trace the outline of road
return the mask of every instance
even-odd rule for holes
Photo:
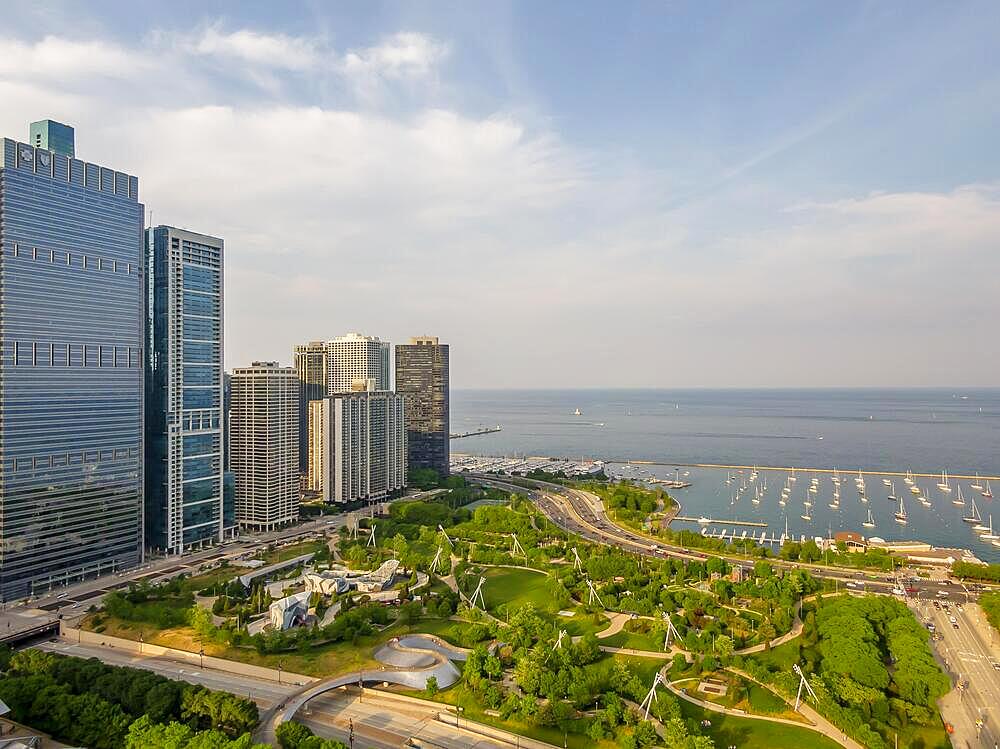
[[[605,545],[614,545],[644,556],[656,558],[667,557],[702,561],[712,556],[721,556],[733,565],[752,566],[754,560],[722,554],[701,552],[656,541],[616,524],[608,518],[598,497],[588,492],[539,481],[531,481],[538,488],[534,491],[506,482],[496,476],[472,475],[475,480],[501,488],[528,493],[530,498],[552,522],[564,530]],[[814,576],[838,582],[848,588],[862,585],[865,592],[891,594],[897,583],[895,578],[887,573],[862,573],[856,570],[842,570],[811,564],[791,562],[769,557],[768,562],[775,567],[808,569]],[[940,582],[915,578],[906,584],[917,592],[932,596],[939,590]]]
[[[932,644],[953,681],[961,686],[943,701],[942,714],[954,727],[953,744],[962,747],[993,747],[1000,739],[1000,673],[993,665],[1000,663],[997,658],[996,633],[988,623],[979,606],[975,603],[939,602],[936,607],[933,601],[923,600],[909,603],[922,622],[932,624],[941,637]],[[977,721],[982,721],[981,727],[977,727]]]

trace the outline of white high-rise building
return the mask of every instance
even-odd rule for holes
[[[363,391],[339,393],[311,404],[310,425],[313,429],[309,438],[311,449],[310,480],[313,479],[315,466],[324,501],[341,503],[359,500],[381,501],[407,485],[407,454],[403,396],[387,391]]]
[[[335,338],[326,343],[326,392],[328,396],[338,393],[348,392],[358,388],[369,390],[382,391],[391,390],[390,359],[390,343],[381,341],[378,337],[364,336],[358,333],[350,333],[347,335]]]
[[[230,443],[231,465],[235,480],[235,498],[236,520],[241,527],[253,530],[268,531],[298,519],[300,490],[299,477],[299,383],[295,368],[279,366],[277,362],[255,362],[249,367],[234,369],[231,378]]]

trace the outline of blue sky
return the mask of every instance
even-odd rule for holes
[[[359,330],[398,342],[414,334],[436,334],[451,344],[454,387],[999,385],[995,324],[1000,317],[1000,51],[1000,5],[991,2],[281,3],[36,3],[10,6],[0,35],[0,133],[24,138],[29,120],[50,116],[76,125],[79,154],[140,175],[142,197],[154,220],[221,236],[227,240],[227,365],[258,359],[289,360],[293,343]]]

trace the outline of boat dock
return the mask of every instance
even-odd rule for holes
[[[716,519],[708,518],[707,520],[702,518],[683,516],[676,516],[672,519],[678,521],[685,521],[699,523],[706,525],[716,524],[723,525],[732,525],[748,527],[767,528],[768,524],[764,522],[755,521]]]
[[[501,432],[502,430],[502,425],[498,425],[495,427],[484,427],[477,430],[461,433],[449,434],[450,439],[458,439]]]

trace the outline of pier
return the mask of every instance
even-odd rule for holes
[[[488,434],[497,433],[502,431],[502,425],[498,425],[494,427],[483,427],[477,430],[461,433],[449,434],[450,439],[458,439]]]
[[[713,519],[709,518],[707,522],[703,522],[701,518],[684,516],[676,516],[672,519],[678,521],[685,521],[699,523],[706,525],[716,524],[721,525],[731,525],[747,527],[768,528],[768,523],[756,521]]]

